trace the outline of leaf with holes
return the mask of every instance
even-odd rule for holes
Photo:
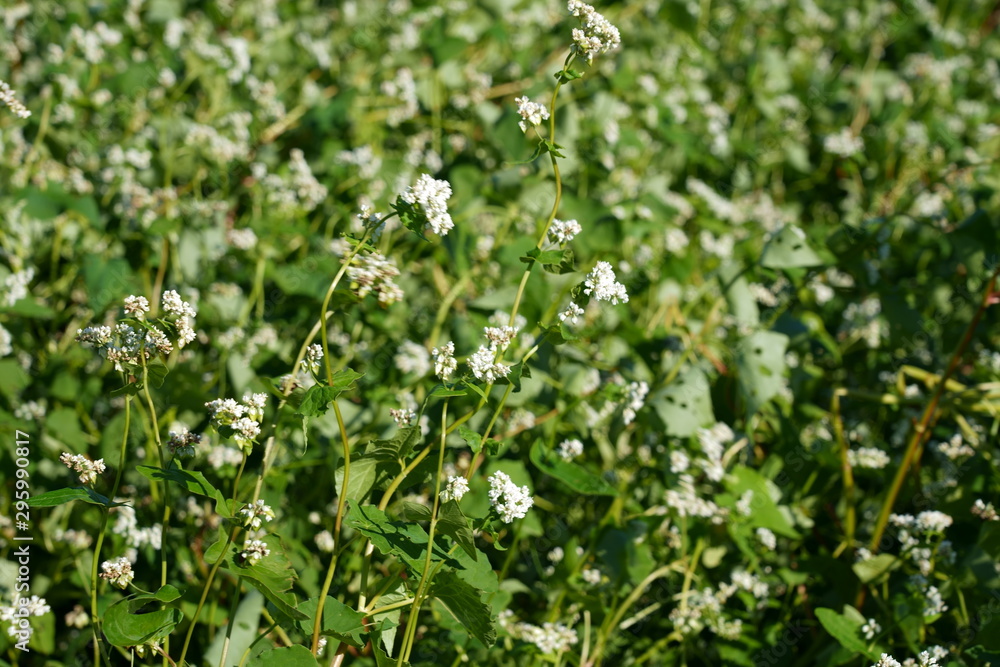
[[[786,386],[786,367],[785,354],[788,344],[788,337],[780,333],[769,331],[757,331],[742,340],[737,350],[736,361],[740,389],[746,403],[746,413],[748,417],[754,414]]]
[[[765,267],[781,269],[790,268],[818,266],[825,263],[809,244],[806,235],[799,227],[792,225],[786,225],[770,239],[763,251],[760,264]]]
[[[679,374],[671,384],[655,393],[647,402],[652,406],[663,423],[666,434],[681,437],[688,437],[695,434],[697,429],[712,424],[715,420],[708,379],[704,372],[697,368],[691,367]]]

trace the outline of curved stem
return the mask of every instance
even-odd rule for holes
[[[338,424],[343,445],[344,469],[340,492],[338,496],[338,505],[333,535],[334,546],[330,562],[317,604],[312,637],[312,652],[315,656],[318,651],[318,646],[326,597],[331,586],[341,548],[341,534],[342,524],[350,473],[350,445],[343,418],[338,403],[334,399],[333,406]]]
[[[91,607],[92,627],[94,635],[94,666],[100,665],[100,636],[99,629],[100,621],[97,604],[97,584],[100,555],[110,512],[110,508],[104,507],[101,527],[96,541],[91,572]],[[128,439],[130,427],[130,406],[131,396],[125,395],[125,423],[120,450],[119,463],[113,488],[109,499],[114,502],[118,492],[123,474]]]
[[[398,655],[397,667],[401,667],[411,651],[415,635],[419,610],[429,583],[429,575],[432,558],[436,528],[440,503],[440,491],[447,435],[446,429],[448,400],[443,402],[442,413],[442,424],[439,454],[435,483],[434,500],[428,534],[427,552],[423,569],[407,623],[406,633]]]
[[[236,526],[231,530],[224,546],[222,552],[210,571],[204,587],[197,607],[188,629],[179,659],[176,664],[182,665],[190,644],[191,639],[199,617],[207,598],[209,591],[220,566],[225,559],[226,554],[240,527]]]
[[[929,436],[938,405],[950,378],[956,371],[963,355],[973,336],[974,332],[986,309],[990,305],[1000,270],[999,265],[993,272],[982,297],[980,305],[951,358],[946,371],[939,381],[931,398],[914,430],[909,443],[886,498],[883,503],[869,547],[873,554],[877,552],[890,515],[905,478],[911,466],[918,458],[918,451]]]

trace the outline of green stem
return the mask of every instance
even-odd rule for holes
[[[216,575],[239,529],[239,526],[234,526],[230,532],[226,542],[220,555],[210,571],[204,587],[197,607],[188,629],[179,659],[176,664],[182,665],[190,644],[191,639],[199,617],[208,596],[209,591]]]
[[[440,491],[447,435],[446,429],[448,400],[443,402],[441,425],[442,423],[438,464],[435,479],[434,500],[428,534],[427,552],[420,582],[414,597],[410,614],[407,622],[406,633],[398,655],[397,667],[402,667],[404,662],[409,656],[414,640],[419,610],[429,583],[429,575],[432,558],[436,528],[440,503]]]
[[[99,625],[101,620],[98,613],[97,598],[98,568],[100,561],[100,554],[107,526],[110,511],[109,507],[104,507],[101,526],[95,546],[91,574],[91,607],[92,627],[94,635],[94,666],[99,665],[101,653]],[[120,450],[119,463],[113,488],[109,499],[114,502],[118,492],[123,474],[131,419],[130,408],[131,396],[125,395],[125,423]]]
[[[219,667],[225,667],[231,640],[232,629],[234,625],[242,586],[242,577],[237,577],[237,587],[235,591],[231,602],[229,615],[223,647],[219,664]]]
[[[343,446],[344,466],[344,472],[340,492],[338,496],[338,504],[333,535],[334,547],[330,562],[317,604],[312,637],[312,652],[315,656],[318,651],[318,646],[326,597],[331,586],[341,548],[341,532],[350,472],[350,445],[343,418],[338,403],[334,399],[333,406],[340,431]]]

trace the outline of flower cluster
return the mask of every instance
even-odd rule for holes
[[[615,273],[610,263],[601,260],[588,275],[585,280],[584,294],[589,295],[593,294],[594,298],[600,301],[609,301],[617,305],[620,299],[624,304],[630,301],[625,286],[617,281]]]
[[[457,369],[457,360],[454,358],[455,348],[454,342],[450,341],[440,348],[434,347],[431,354],[434,360],[434,373],[444,381]]]
[[[319,373],[320,369],[320,363],[324,355],[323,349],[321,344],[313,344],[307,347],[305,358],[300,362],[302,370],[311,373],[315,375]]]
[[[583,443],[578,439],[567,439],[560,443],[558,452],[561,458],[566,461],[570,461],[583,453]]]
[[[425,229],[429,229],[440,236],[444,236],[453,228],[454,224],[447,208],[447,201],[452,195],[451,185],[447,181],[434,179],[429,174],[422,174],[415,184],[409,187],[399,196],[402,200],[421,213],[426,220]]]
[[[15,593],[13,606],[0,605],[0,622],[10,623],[8,630],[8,635],[17,638],[18,643],[27,644],[34,631],[27,619],[31,617],[40,617],[52,611],[45,599],[34,595],[28,598]]]
[[[134,575],[130,561],[125,557],[119,557],[113,560],[105,561],[101,564],[102,571],[100,576],[119,588],[124,589],[130,584],[134,577]]]
[[[510,622],[513,612],[508,609],[500,614],[499,621],[504,630],[514,638],[533,644],[544,654],[555,654],[567,650],[578,642],[578,636],[576,631],[561,623],[546,622],[541,627],[525,622]]]
[[[499,378],[506,377],[510,371],[510,367],[498,362],[494,361],[496,357],[496,349],[491,345],[490,347],[480,346],[476,353],[470,356],[467,362],[470,368],[477,379],[485,379],[486,382],[492,383]]]
[[[881,469],[888,465],[890,461],[889,455],[876,447],[861,447],[856,450],[850,450],[848,453],[848,460],[851,466],[860,468],[871,469]]]
[[[240,404],[233,399],[217,399],[204,404],[212,413],[211,419],[214,426],[218,427],[228,427],[232,432],[232,436],[244,453],[249,453],[256,438],[260,433],[260,422],[263,418],[263,410],[267,400],[267,395],[263,393],[245,394]]]
[[[564,221],[555,218],[548,230],[548,234],[553,242],[564,244],[570,241],[582,231],[582,227],[575,219]]]
[[[972,514],[985,521],[1000,521],[1000,516],[992,503],[986,503],[981,499],[977,499],[971,509]]]
[[[550,113],[544,104],[532,102],[528,97],[519,97],[515,99],[518,109],[518,113],[522,119],[519,123],[522,132],[527,132],[528,125],[536,127],[540,125],[543,121],[550,118]]]
[[[178,347],[183,348],[197,337],[193,328],[194,319],[198,314],[189,302],[183,301],[179,294],[173,290],[169,290],[163,293],[161,301],[165,312],[176,316],[175,324],[178,334]]]
[[[268,556],[270,552],[265,542],[258,540],[247,540],[239,554],[239,557],[242,562],[251,566],[255,565],[261,559]]]
[[[270,506],[266,505],[262,499],[259,499],[253,503],[246,504],[238,513],[242,521],[242,525],[246,528],[257,530],[261,526],[262,522],[275,519],[275,514]]]
[[[446,502],[450,500],[459,501],[469,490],[468,482],[464,477],[458,476],[449,476],[445,489],[440,492],[441,501]]]
[[[527,486],[519,487],[513,483],[509,476],[500,471],[492,474],[488,479],[490,485],[489,496],[493,508],[505,523],[512,523],[515,518],[524,518],[533,504],[532,494]]]
[[[98,475],[103,473],[106,468],[103,459],[92,461],[82,455],[73,455],[69,453],[63,453],[60,457],[60,461],[72,470],[79,474],[79,480],[81,484],[92,484],[96,479]]]
[[[25,119],[31,116],[31,112],[17,99],[15,93],[6,82],[0,80],[0,102],[7,106],[12,113],[21,118]]]
[[[572,33],[575,50],[586,58],[588,63],[592,64],[595,55],[603,54],[621,45],[619,29],[606,20],[604,16],[597,12],[594,7],[579,0],[568,0],[567,7],[570,14],[580,19],[583,27],[573,29]]]
[[[393,259],[388,258],[377,252],[372,252],[368,254],[359,254],[354,257],[352,264],[347,271],[347,275],[351,279],[357,296],[362,299],[372,292],[376,292],[380,305],[390,305],[402,299],[404,295],[401,289],[395,283],[393,279],[401,274]]]
[[[196,452],[195,446],[201,443],[202,435],[191,433],[187,428],[183,428],[179,431],[172,431],[169,433],[168,448],[175,456],[184,457],[192,457]]]

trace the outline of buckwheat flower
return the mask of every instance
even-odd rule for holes
[[[575,50],[586,58],[588,64],[592,64],[595,55],[603,54],[619,46],[621,42],[619,30],[607,20],[591,6],[578,0],[568,0],[567,7],[570,14],[580,19],[583,27],[572,30]]]
[[[488,479],[490,485],[489,496],[492,505],[502,520],[506,523],[511,523],[516,518],[524,518],[533,504],[533,499],[530,491],[527,486],[519,487],[513,483],[509,476],[498,470],[492,475]]]
[[[984,521],[996,521],[1000,520],[1000,516],[997,512],[993,504],[984,502],[982,499],[977,499],[971,509],[972,514],[978,517]]]
[[[97,475],[102,474],[106,468],[103,459],[92,461],[82,455],[73,455],[69,453],[63,453],[60,457],[60,461],[75,472],[79,474],[79,480],[81,484],[91,484],[96,481]]]
[[[138,319],[143,319],[146,312],[149,312],[150,309],[148,301],[144,296],[139,296],[131,295],[126,297],[124,303],[124,310],[126,314],[134,315]]]
[[[553,241],[562,244],[569,242],[578,234],[583,230],[580,224],[575,220],[562,221],[555,218],[547,233]]]
[[[855,467],[869,469],[881,469],[890,463],[890,459],[889,455],[876,447],[861,447],[856,450],[850,450],[848,453],[848,459],[850,464]]]
[[[271,508],[265,504],[263,500],[259,499],[253,503],[247,504],[238,512],[243,522],[243,526],[254,530],[259,529],[263,521],[269,521],[275,519],[275,514]]]
[[[231,229],[227,231],[227,240],[230,245],[240,250],[251,250],[256,246],[258,238],[253,230],[249,228]]]
[[[402,373],[412,373],[418,376],[424,376],[430,369],[430,356],[424,346],[412,341],[407,340],[400,345],[397,353],[394,357],[395,365]]]
[[[261,559],[269,555],[270,551],[267,547],[266,543],[260,540],[248,540],[245,543],[239,555],[243,562],[252,566],[256,564]]]
[[[469,491],[469,486],[467,481],[464,477],[458,476],[449,476],[446,486],[440,493],[441,500],[444,502],[451,500],[460,501],[463,496]]]
[[[569,320],[574,324],[578,323],[578,318],[584,314],[584,309],[574,302],[571,302],[558,316],[561,322],[565,322]]]
[[[259,423],[249,418],[245,417],[237,420],[231,424],[234,439],[244,453],[249,453],[257,436],[259,435],[261,431]]]
[[[321,344],[312,344],[307,348],[305,357],[300,363],[303,370],[314,374],[318,374],[320,370],[320,362],[324,355],[323,349]]]
[[[410,426],[417,419],[417,414],[414,410],[404,409],[390,409],[390,415],[394,420],[398,428],[402,428]]]
[[[262,392],[258,393],[245,394],[242,399],[247,409],[247,413],[250,418],[260,422],[263,418],[263,410],[267,403],[268,395]]]
[[[602,577],[600,570],[595,568],[584,568],[581,572],[581,576],[585,582],[593,586],[599,585]]]
[[[748,490],[742,494],[736,505],[736,510],[739,515],[744,516],[749,516],[752,508],[751,504],[753,499],[754,494],[753,490]]]
[[[872,640],[881,631],[881,627],[874,618],[869,618],[861,628],[862,633],[867,640]]]
[[[0,100],[12,113],[20,118],[25,119],[31,116],[31,112],[16,98],[16,94],[5,81],[0,80]]]
[[[501,363],[493,363],[496,351],[481,345],[477,352],[470,356],[467,362],[470,368],[477,379],[485,379],[486,382],[493,383],[497,378],[507,377],[511,368]]]
[[[90,622],[90,617],[82,605],[76,604],[72,610],[65,615],[64,619],[67,626],[72,628],[81,629],[87,626]]]
[[[560,547],[556,546],[551,550],[548,553],[546,557],[550,562],[554,563],[558,563],[562,561],[565,555],[564,550]]]
[[[897,661],[889,654],[882,653],[879,661],[872,667],[901,667],[901,664]]]
[[[357,296],[362,299],[373,291],[377,294],[379,303],[383,305],[390,305],[403,298],[403,291],[394,283],[394,278],[400,275],[400,271],[396,266],[394,260],[387,258],[378,252],[373,252],[366,255],[356,255],[354,259],[356,263],[348,268],[347,273],[352,282]]]
[[[116,559],[103,562],[101,566],[102,570],[100,576],[108,580],[112,584],[124,590],[134,578],[131,564],[127,558],[120,557]]]
[[[756,535],[763,546],[772,551],[776,548],[776,537],[771,530],[760,526],[756,531]]]
[[[332,534],[327,530],[323,530],[316,535],[314,539],[318,549],[326,553],[332,553],[335,547],[335,543]]]
[[[193,322],[197,314],[191,304],[182,300],[179,294],[173,290],[168,290],[161,296],[161,304],[164,311],[177,317],[175,324],[178,332],[178,347],[183,348],[195,339],[196,334],[193,328]]]
[[[439,348],[434,347],[431,354],[434,360],[434,371],[437,376],[444,380],[448,378],[457,369],[457,362],[454,357],[455,347],[454,342],[451,341]]]
[[[645,382],[641,381],[639,382],[630,382],[626,389],[626,405],[623,411],[623,420],[626,425],[630,424],[634,419],[637,413],[644,405],[644,400],[649,391],[649,385]]]
[[[171,431],[169,434],[168,447],[175,456],[184,457],[194,456],[196,452],[195,446],[201,443],[202,435],[192,433],[183,427],[180,431]]]
[[[850,157],[864,150],[864,142],[862,138],[855,136],[849,127],[845,127],[839,132],[835,134],[829,135],[824,139],[824,149],[828,152],[845,158]]]
[[[583,443],[578,439],[568,439],[561,442],[559,446],[559,454],[562,459],[566,461],[570,461],[583,453]]]
[[[942,512],[933,510],[921,512],[917,515],[916,520],[917,527],[926,532],[942,532],[953,523],[953,518]]]
[[[518,327],[501,326],[499,327],[484,327],[484,334],[489,341],[491,350],[499,349],[505,350],[518,332]]]
[[[434,179],[429,174],[422,174],[413,186],[408,187],[407,191],[400,195],[403,201],[418,209],[425,217],[427,221],[425,227],[440,236],[445,236],[454,225],[451,217],[447,209],[447,201],[452,195],[451,185],[447,181]]]
[[[514,100],[517,104],[518,112],[522,119],[518,124],[523,132],[527,132],[528,125],[536,127],[540,125],[543,121],[550,119],[550,113],[544,104],[532,102],[528,97],[519,97]]]
[[[616,281],[616,276],[610,263],[601,260],[586,278],[584,292],[587,296],[592,294],[599,301],[610,301],[616,305],[620,300],[626,304],[629,299],[624,285]]]
[[[942,614],[948,610],[948,606],[945,604],[938,588],[934,586],[928,586],[924,592],[925,599],[924,602],[923,616],[927,617]]]
[[[0,324],[0,357],[4,357],[9,355],[13,352],[12,337],[9,331]]]

